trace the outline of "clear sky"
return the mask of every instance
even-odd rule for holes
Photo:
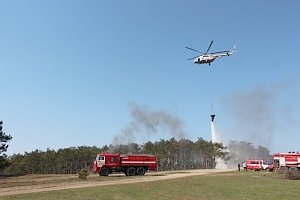
[[[26,151],[64,148],[72,146],[91,145],[101,146],[112,143],[114,137],[123,132],[134,121],[131,110],[133,105],[147,112],[164,112],[180,120],[187,139],[195,141],[199,136],[211,141],[210,120],[209,114],[216,113],[215,125],[224,140],[244,140],[268,147],[273,152],[300,150],[300,89],[299,71],[300,39],[300,1],[290,0],[284,2],[277,0],[272,1],[262,0],[247,1],[231,0],[226,1],[132,0],[125,1],[119,0],[57,0],[51,1],[29,0],[0,0],[0,118],[4,123],[4,131],[13,136],[7,154],[22,153]],[[188,46],[202,51],[206,50],[211,40],[215,40],[210,51],[231,50],[236,43],[238,51],[232,56],[219,59],[210,65],[197,65],[187,59],[198,54],[183,47]],[[160,127],[156,134],[147,135],[143,130],[133,142],[139,143],[173,137],[169,130]]]

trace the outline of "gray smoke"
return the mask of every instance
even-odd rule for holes
[[[266,148],[262,146],[258,145],[258,147],[256,147],[252,144],[248,142],[243,141],[241,142],[234,141],[230,141],[228,145],[229,155],[230,155],[230,159],[227,163],[228,168],[235,168],[239,162],[241,164],[244,162],[249,159],[262,159],[266,160],[269,162],[273,161],[272,160],[272,156],[270,155],[270,151]]]
[[[257,87],[252,90],[247,92],[243,91],[237,92],[231,95],[224,98],[224,102],[227,114],[229,114],[232,118],[234,123],[233,126],[233,132],[236,137],[243,140],[252,142],[256,145],[262,145],[268,147],[270,147],[274,130],[277,124],[276,119],[273,112],[277,104],[276,99],[276,94],[272,90],[268,90],[261,87]],[[235,139],[234,137],[229,139]]]
[[[135,142],[137,133],[139,135],[143,134],[147,136],[151,135],[155,135],[159,133],[167,134],[171,135],[177,139],[182,139],[186,134],[183,128],[183,122],[178,117],[171,114],[166,111],[158,110],[160,111],[150,111],[147,107],[143,107],[139,106],[132,102],[129,107],[130,107],[130,111],[132,119],[128,126],[123,129],[120,133],[113,138],[113,145],[119,144],[123,144]]]

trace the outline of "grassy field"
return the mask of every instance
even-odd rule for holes
[[[164,200],[179,199],[190,200],[213,199],[220,200],[225,199],[236,200],[249,200],[253,199],[257,200],[261,199],[268,200],[286,199],[290,200],[295,199],[300,199],[300,181],[295,181],[286,179],[281,175],[276,173],[260,172],[246,172],[230,172],[205,175],[168,180],[133,184],[106,186],[86,188],[37,193],[16,195],[0,197],[0,199],[10,200],[11,199],[28,199],[37,200],[44,199],[53,199],[57,200],[62,199],[66,200],[99,199],[111,199],[126,200],[139,199]]]

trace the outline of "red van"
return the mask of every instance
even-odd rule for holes
[[[261,170],[272,171],[273,169],[273,165],[268,163],[266,160],[251,160],[251,159],[246,161],[246,169],[249,170],[258,170],[256,171]]]

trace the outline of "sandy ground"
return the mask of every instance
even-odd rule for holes
[[[78,175],[29,175],[14,177],[0,178],[0,196],[19,194],[32,193],[59,190],[81,188],[90,187],[94,187],[107,185],[126,184],[131,183],[146,182],[171,179],[192,176],[214,173],[229,171],[233,171],[234,170],[206,169],[202,169],[200,170],[195,170],[159,172],[146,173],[146,176],[138,176],[126,177],[125,175],[119,174],[111,175],[107,177],[101,177],[97,174],[89,175],[86,181],[83,181],[78,178]]]

